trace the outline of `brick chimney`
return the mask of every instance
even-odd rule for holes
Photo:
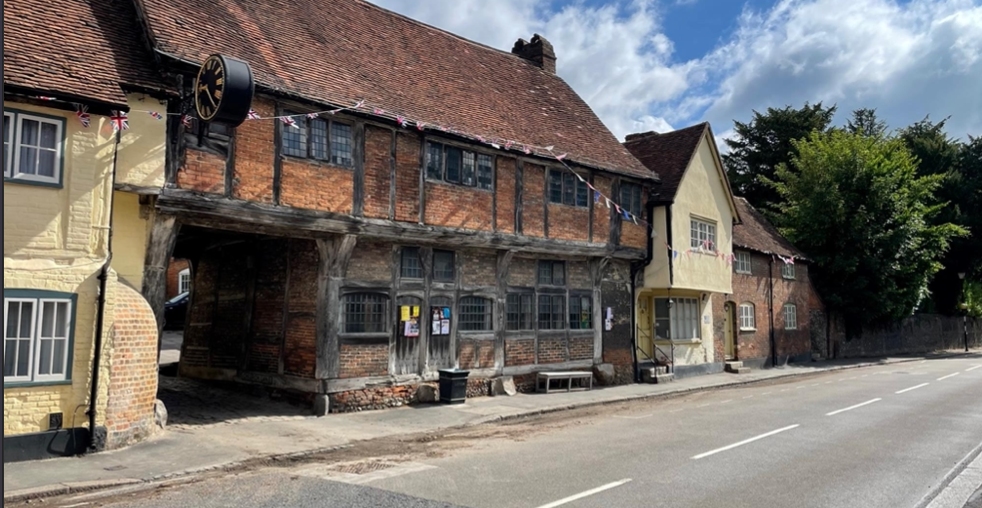
[[[556,74],[556,57],[554,49],[551,43],[542,36],[535,34],[530,42],[520,38],[515,44],[511,52],[531,62],[544,70],[552,74]]]

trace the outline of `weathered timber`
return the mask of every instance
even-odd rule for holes
[[[235,129],[233,128],[227,144],[225,158],[226,163],[224,173],[224,186],[225,196],[231,198],[234,194],[234,179],[236,159],[236,138]]]
[[[590,260],[590,270],[591,280],[593,284],[593,303],[594,345],[594,362],[597,364],[602,363],[604,322],[604,316],[602,294],[602,285],[604,274],[610,261],[608,257]]]
[[[425,224],[426,189],[426,147],[427,140],[425,136],[421,136],[420,141],[421,145],[420,149],[419,166],[419,181],[418,216],[418,224],[421,226]]]
[[[507,323],[507,305],[508,281],[511,263],[516,251],[499,251],[497,255],[496,274],[497,289],[495,298],[496,306],[494,314],[495,346],[495,370],[500,376],[505,364],[505,342]]]
[[[316,327],[317,331],[317,360],[316,379],[333,379],[340,377],[340,314],[341,310],[340,297],[340,288],[358,238],[349,234],[344,236],[317,240],[319,256]]]
[[[590,195],[588,198],[588,242],[594,243],[595,215],[597,209],[594,195]],[[591,188],[595,188],[595,176],[592,171],[589,175],[589,183]]]
[[[281,204],[282,178],[283,156],[283,144],[282,129],[276,121],[273,127],[274,133],[273,177],[272,187],[273,203],[277,205]],[[275,110],[278,117],[283,114],[281,107],[277,105]]]
[[[282,376],[285,372],[287,342],[290,320],[290,299],[291,281],[293,277],[292,271],[293,265],[291,257],[294,242],[289,240],[285,242],[286,246],[285,259],[285,280],[283,294],[282,320],[281,325],[279,351],[277,362],[277,373]]]
[[[516,180],[515,211],[515,232],[517,236],[523,234],[523,183],[524,165],[522,160],[518,159],[516,162]]]
[[[356,217],[364,217],[366,176],[365,173],[365,146],[366,130],[364,122],[357,122],[354,127],[353,131],[353,152],[352,154],[354,165],[352,207],[352,214]]]
[[[255,306],[255,302],[256,284],[258,276],[255,254],[251,251],[247,259],[247,268],[246,281],[247,279],[245,312],[243,312],[243,329],[245,332],[245,340],[241,340],[240,356],[239,361],[240,371],[245,371],[248,367],[249,350],[253,342],[253,314]]]
[[[316,238],[324,234],[361,235],[387,240],[404,242],[408,239],[420,244],[438,245],[450,243],[461,248],[481,248],[515,250],[527,253],[585,257],[611,257],[616,259],[639,260],[644,258],[644,250],[635,248],[600,246],[587,242],[546,239],[462,229],[430,226],[384,220],[352,217],[348,215],[295,209],[248,201],[233,200],[176,189],[164,189],[158,201],[158,209],[163,213],[180,215],[182,223],[226,230],[268,234],[274,236],[301,238]]]
[[[180,224],[175,216],[156,214],[154,218],[145,260],[142,293],[154,312],[158,328],[158,335],[162,331],[164,318],[164,306],[166,299],[167,269],[175,247],[180,228]],[[160,341],[158,341],[158,358],[160,347]]]
[[[622,218],[620,214],[615,213],[614,210],[609,210],[610,229],[609,244],[613,246],[619,246],[621,243]],[[621,181],[620,178],[615,178],[612,184],[612,188],[611,195],[619,198]]]
[[[397,151],[398,135],[396,131],[392,130],[391,152],[390,159],[390,193],[389,212],[388,216],[389,220],[395,220],[396,216],[397,192]]]

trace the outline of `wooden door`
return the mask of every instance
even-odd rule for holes
[[[400,297],[397,303],[397,325],[394,358],[394,375],[406,375],[419,373],[420,341],[422,321],[422,300],[412,297]]]
[[[725,360],[732,360],[736,359],[735,335],[736,315],[736,309],[734,303],[725,303],[724,322],[724,330],[725,335],[724,344]]]
[[[455,366],[455,351],[453,347],[452,334],[454,330],[454,320],[452,300],[446,297],[433,297],[430,302],[428,336],[428,368],[433,371],[441,369],[451,368]]]

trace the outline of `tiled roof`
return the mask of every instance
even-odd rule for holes
[[[141,89],[159,90],[163,88],[161,78],[153,69],[153,60],[142,42],[133,0],[3,0],[3,80],[5,85],[26,88],[44,95],[83,101],[87,99],[122,107],[127,104],[122,85],[132,85]]]
[[[807,260],[805,255],[780,234],[770,222],[744,198],[736,197],[735,202],[742,220],[742,224],[735,224],[733,228],[733,248],[743,248],[766,254],[777,254],[781,256]]]
[[[359,0],[141,0],[158,51],[197,64],[215,52],[248,61],[260,87],[320,103],[345,106],[365,99],[368,105],[431,124],[450,126],[462,132],[541,146],[554,146],[556,154],[567,153],[571,160],[647,179],[655,176],[627,152],[588,106],[562,79],[511,53],[489,48]],[[561,60],[563,48],[557,48]]]
[[[662,182],[659,190],[663,200],[672,200],[675,196],[687,169],[698,148],[700,143],[709,127],[709,123],[702,123],[690,127],[663,134],[652,132],[628,135],[624,146],[648,168],[658,174]]]

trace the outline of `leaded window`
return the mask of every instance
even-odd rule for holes
[[[534,319],[533,294],[529,293],[511,293],[507,295],[507,330],[511,331],[530,330],[534,330]]]
[[[384,295],[372,293],[356,293],[345,295],[343,299],[342,328],[345,333],[349,334],[386,333],[389,321],[388,310],[389,298]]]
[[[561,261],[539,261],[538,268],[538,280],[540,285],[561,286],[565,286],[566,282],[565,272],[566,266],[565,262]]]
[[[550,203],[581,207],[587,207],[589,204],[589,195],[587,185],[585,181],[581,181],[577,176],[571,173],[559,170],[550,170],[548,173],[548,194]]]
[[[592,298],[588,296],[579,296],[575,295],[570,297],[569,310],[569,319],[570,329],[575,330],[588,330],[593,328]]]
[[[405,247],[402,249],[401,260],[401,277],[409,279],[423,279],[423,271],[420,259],[420,250],[416,247]]]
[[[455,256],[453,251],[447,251],[435,250],[433,264],[433,280],[441,282],[452,282],[456,280],[455,263]]]
[[[493,331],[493,314],[492,310],[493,306],[492,301],[488,299],[476,297],[465,297],[460,299],[459,327],[461,331]]]
[[[566,328],[565,317],[566,312],[565,297],[556,295],[540,295],[538,303],[539,324],[538,328],[541,330],[562,330]]]

